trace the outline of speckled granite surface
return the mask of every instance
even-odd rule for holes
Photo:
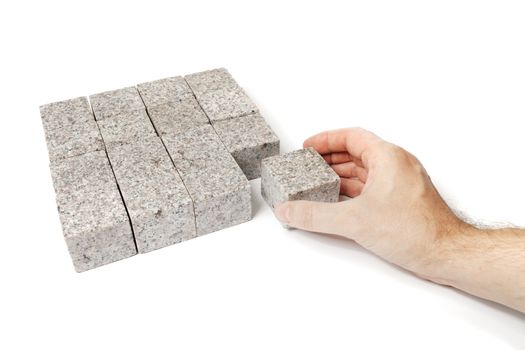
[[[102,120],[109,117],[124,113],[130,112],[139,109],[146,109],[136,88],[134,87],[127,87],[125,88],[108,91],[92,95],[89,98],[96,120]]]
[[[224,68],[219,68],[187,75],[184,77],[194,94],[198,97],[207,92],[213,90],[237,88],[239,87],[238,85],[229,72]]]
[[[156,134],[152,124],[145,110],[140,109],[133,111],[124,113],[98,121],[98,125],[105,144],[108,149],[121,145],[133,143],[140,143],[142,139],[149,138],[157,135]]]
[[[251,114],[258,112],[258,108],[242,89],[238,88],[223,88],[225,89],[211,90],[204,93],[197,100],[212,123],[216,121],[239,117]]]
[[[285,201],[294,200],[307,200],[327,202],[337,202],[339,197],[340,182],[340,178],[316,151],[312,148],[308,148],[290,152],[282,155],[267,158],[262,161],[261,172],[261,188],[262,196],[272,208]]]
[[[105,152],[100,151],[66,159],[60,164],[60,168],[54,170],[57,206],[65,240],[74,265],[77,272],[81,272],[135,255],[136,251],[132,232],[125,208],[110,170]]]
[[[70,127],[77,123],[93,121],[94,117],[90,106],[87,97],[80,97],[52,103],[40,106],[40,110],[41,118],[46,134],[51,130],[66,127]]]
[[[126,206],[131,219],[137,245],[138,251],[144,253],[186,240],[195,237],[195,221],[192,201],[185,187],[159,138],[155,136],[137,143],[132,143],[108,149],[108,154]]]
[[[209,121],[199,105],[193,95],[187,95],[180,100],[172,103],[148,107],[148,112],[151,119],[159,136],[172,135],[187,131],[204,124],[209,124]]]
[[[185,80],[182,76],[177,76],[139,84],[138,83],[137,88],[147,108],[153,107],[154,106],[177,102],[183,98],[189,96],[193,96],[192,92]]]
[[[213,126],[221,140],[243,171],[249,180],[260,177],[260,167],[262,159],[279,154],[279,139],[262,117],[258,114],[235,118],[215,122]]]
[[[237,164],[221,142],[211,125],[204,125],[189,131],[173,136],[165,136],[163,140],[185,185],[193,199],[195,211],[197,231],[199,235],[209,233],[247,221],[251,219],[251,195],[249,182]]]

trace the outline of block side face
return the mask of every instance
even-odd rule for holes
[[[258,113],[258,108],[241,88],[223,88],[225,89],[214,90],[210,90],[197,97],[198,98],[199,103],[210,120],[211,122],[244,116],[256,113]]]
[[[251,191],[249,185],[237,190],[222,194],[206,200],[195,202],[195,209],[197,230],[197,234],[201,235],[213,232],[251,220],[252,216],[251,199]]]
[[[148,112],[157,132],[161,137],[164,136],[174,135],[191,130],[192,129],[205,124],[209,124],[209,121],[194,97],[191,95],[183,98],[179,101],[173,103],[148,107]]]
[[[289,194],[288,200],[305,200],[321,202],[338,202],[340,189],[340,180],[338,180],[315,187],[307,190]]]
[[[105,145],[110,148],[131,143],[140,143],[144,139],[155,137],[157,135],[145,110],[136,110],[129,112],[116,115],[111,118],[108,118],[98,121],[98,123]]]
[[[261,145],[240,150],[232,152],[232,155],[237,163],[244,173],[248,180],[256,179],[261,176],[261,161],[266,158],[272,156],[279,154],[280,146],[279,141],[271,143],[265,143]]]
[[[77,156],[96,151],[104,150],[104,144],[95,120],[90,120],[83,122],[78,122],[68,127],[59,128],[50,130],[46,133],[46,140],[50,162],[56,162],[68,158]]]
[[[239,86],[228,71],[224,68],[218,68],[210,70],[191,74],[184,77],[194,94],[198,97],[207,92],[213,90],[238,88]]]
[[[78,123],[86,122],[94,119],[93,113],[86,97],[79,97],[71,99],[47,104],[40,106],[40,110],[41,118],[46,134],[52,130],[66,127],[70,127]]]
[[[185,79],[181,76],[166,78],[140,84],[136,86],[147,108],[170,103],[174,103],[188,96],[193,96],[192,92]]]
[[[139,94],[135,87],[127,87],[125,88],[108,91],[96,94],[90,96],[91,105],[93,109],[96,119],[100,120],[120,114],[135,111],[133,110],[146,109]]]
[[[271,170],[266,165],[264,160],[261,165],[261,194],[263,198],[273,210],[279,204],[288,200],[288,194],[286,194],[276,181],[276,180],[272,175]]]

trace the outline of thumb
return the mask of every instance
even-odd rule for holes
[[[344,225],[345,210],[344,206],[346,202],[329,203],[325,202],[318,202],[302,200],[284,202],[275,208],[275,215],[280,221],[289,226],[309,231],[332,234],[337,234],[341,235]]]

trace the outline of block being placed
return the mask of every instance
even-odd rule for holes
[[[241,88],[225,88],[217,90],[210,90],[197,97],[199,103],[211,122],[212,123],[222,120],[244,116],[258,112],[258,108],[257,107]]]
[[[71,157],[76,156],[95,151],[104,150],[104,144],[96,123],[93,119],[82,122],[77,122],[69,126],[56,129],[48,130],[46,134],[46,140],[48,149],[49,157],[52,162]]]
[[[117,115],[98,121],[98,124],[106,147],[109,148],[130,143],[137,143],[146,138],[150,138],[156,136],[155,131],[149,117],[144,109],[137,110]]]
[[[262,161],[261,170],[261,188],[262,196],[272,209],[282,202],[294,200],[305,200],[327,202],[337,202],[339,197],[340,183],[340,178],[335,172],[313,148],[308,148],[290,152],[286,154],[267,158]]]
[[[194,212],[191,198],[168,155],[160,139],[156,136],[137,143],[131,143],[116,147],[108,148],[108,154],[127,209],[131,220],[137,246],[139,252],[144,253],[196,237]]]
[[[157,80],[136,85],[145,105],[148,109],[151,107],[176,102],[188,96],[194,96],[184,77],[179,76]]]
[[[52,165],[52,171],[56,192],[56,199],[64,237],[76,271],[81,272],[135,255],[136,251],[133,235],[128,217],[104,150],[66,159],[59,163]]]
[[[185,185],[193,199],[196,221],[197,234],[200,235],[212,232],[251,220],[251,194],[249,182],[233,158],[221,142],[211,125],[204,125],[183,133],[163,137],[164,142]]]
[[[46,134],[51,130],[67,127],[71,127],[77,123],[80,123],[95,120],[87,98],[85,96],[72,99],[52,103],[40,106],[40,112],[42,121]]]
[[[94,114],[97,121],[116,115],[126,113],[145,108],[144,104],[136,88],[134,87],[127,87],[125,88],[108,91],[92,95],[89,97]]]
[[[249,180],[260,177],[261,160],[265,158],[279,154],[279,139],[262,117],[258,114],[254,114],[247,116],[223,120],[215,122],[213,126],[219,137]]]
[[[238,88],[239,86],[228,71],[224,68],[217,68],[219,69],[214,69],[187,75],[184,77],[194,94],[198,97],[207,92],[211,90],[227,89]]]
[[[168,104],[159,105],[151,107],[148,107],[148,112],[157,132],[161,137],[167,135],[174,135],[186,131],[204,124],[209,124],[209,121],[196,100],[193,95],[187,95],[179,101]]]

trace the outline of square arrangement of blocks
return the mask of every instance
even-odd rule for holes
[[[46,138],[58,210],[66,242],[76,271],[81,272],[140,253],[144,253],[251,220],[251,192],[248,180],[261,177],[261,159],[279,154],[279,140],[260,114],[257,107],[226,69],[221,68],[188,75],[163,79],[96,94],[43,105],[40,110]]]

